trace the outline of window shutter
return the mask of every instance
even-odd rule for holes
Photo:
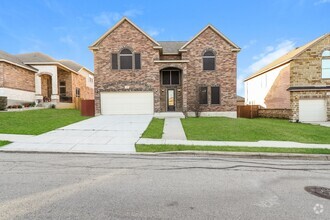
[[[118,69],[118,55],[116,54],[112,54],[112,69]]]
[[[199,96],[200,100],[200,104],[208,104],[207,99],[207,87],[200,87],[200,92]]]
[[[211,87],[211,104],[220,104],[220,88],[218,87]]]
[[[141,54],[140,53],[136,53],[134,54],[135,58],[135,69],[141,69]]]

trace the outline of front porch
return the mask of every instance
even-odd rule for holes
[[[38,105],[46,107],[51,107],[52,105],[56,105],[56,108],[75,108],[75,103],[78,101],[75,99],[79,97],[73,97],[76,95],[72,88],[72,73],[59,68],[55,66],[52,68],[48,68],[47,71],[39,67],[41,70],[37,73],[35,77],[36,85],[36,93],[35,98]]]

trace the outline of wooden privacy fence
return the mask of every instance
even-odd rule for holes
[[[290,118],[292,114],[292,110],[290,109],[267,109],[263,108],[258,105],[246,105],[244,106],[237,106],[237,117],[246,118],[255,118],[259,117],[264,118],[275,118],[286,119],[290,119]]]
[[[81,100],[81,115],[84,116],[93,116],[91,117],[95,116],[95,101],[93,100]]]
[[[259,106],[257,105],[246,105],[244,106],[237,106],[237,117],[246,118],[254,118],[258,117],[258,112]]]

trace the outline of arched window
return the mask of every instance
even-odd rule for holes
[[[215,70],[215,55],[213,51],[209,50],[207,50],[203,55],[203,70]]]
[[[330,78],[330,50],[327,50],[322,53],[322,78]]]
[[[120,59],[119,58],[120,64],[120,69],[132,69],[133,67],[133,56],[132,52],[128,49],[123,49],[120,53],[119,55]]]

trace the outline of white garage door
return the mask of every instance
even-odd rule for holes
[[[327,110],[326,101],[323,99],[312,99],[310,100],[299,100],[299,120],[305,122],[310,122],[327,121]]]
[[[107,115],[108,114],[153,114],[154,110],[153,97],[153,92],[101,92],[101,114]]]

